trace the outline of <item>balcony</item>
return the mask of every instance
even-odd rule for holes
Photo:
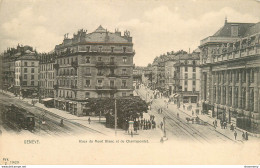
[[[121,89],[128,89],[128,87],[126,86],[121,86]]]
[[[105,65],[109,68],[116,68],[117,67],[116,62],[109,62]]]
[[[59,68],[59,63],[58,65],[57,63],[53,65],[54,69],[58,70]]]
[[[71,85],[71,89],[77,89],[77,86],[73,85]]]
[[[101,61],[97,61],[99,62],[96,62],[96,67],[98,68],[102,68],[106,67],[105,63]]]
[[[119,75],[117,75],[113,73],[114,74],[108,74],[107,77],[117,77]]]
[[[130,77],[132,75],[128,74],[120,74],[117,76],[122,77]]]
[[[104,74],[102,73],[97,73],[97,76],[104,76]]]

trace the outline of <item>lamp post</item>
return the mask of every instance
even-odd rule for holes
[[[117,134],[117,110],[116,101],[116,97],[115,99],[115,137]]]

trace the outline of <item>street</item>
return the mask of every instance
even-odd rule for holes
[[[157,98],[159,99],[154,99],[152,104],[151,109],[150,115],[154,115],[158,123],[162,122],[164,117],[166,117],[166,125],[165,123],[166,132],[168,139],[180,140],[181,141],[185,140],[198,142],[205,143],[228,142],[237,142],[235,141],[234,141],[228,137],[216,131],[215,132],[215,128],[209,125],[195,124],[190,123],[192,122],[186,123],[188,122],[184,119],[189,116],[178,109],[176,105],[170,104],[168,105],[168,109],[166,106],[163,98]],[[143,99],[147,99],[146,93],[147,94],[149,90],[150,89],[144,89],[146,88],[142,87],[136,91]],[[160,108],[164,109],[163,110],[162,114],[158,114],[158,109]],[[177,113],[179,113],[179,118],[177,117]],[[151,91],[150,94],[148,95],[151,95]]]
[[[2,121],[0,121],[0,129],[4,132],[6,131],[15,133],[15,132],[19,134],[28,133],[44,136],[48,135],[53,136],[57,136],[68,135],[72,136],[80,134],[90,135],[94,133],[97,134],[102,134],[102,133],[79,123],[64,119],[59,116],[42,109],[38,107],[33,106],[21,100],[17,99],[1,94],[0,95],[0,106],[3,104],[7,105],[14,104],[27,110],[35,115],[35,130],[31,132],[27,130],[21,130],[20,132],[10,126]],[[60,125],[60,122],[62,118],[63,120],[63,126]],[[41,121],[43,121],[44,119],[45,123]]]

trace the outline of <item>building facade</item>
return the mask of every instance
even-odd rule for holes
[[[60,109],[68,111],[79,116],[87,114],[88,109],[88,105],[85,104],[85,100],[89,98],[108,97],[116,97],[129,96],[133,95],[133,57],[135,54],[133,47],[132,38],[129,31],[125,31],[123,36],[117,29],[114,33],[109,32],[100,25],[94,32],[87,34],[87,30],[79,30],[70,40],[66,34],[62,44],[56,46],[54,51],[58,54],[54,66],[56,77],[56,82],[54,86],[55,92],[55,106]]]
[[[16,48],[9,48],[5,51],[4,52],[2,56],[2,89],[8,90],[9,91],[14,92],[15,80],[15,61],[21,56],[25,54],[25,51],[30,50],[28,51],[33,51],[33,48],[29,46],[21,46],[18,44]]]
[[[39,89],[38,87],[39,73],[39,62],[37,58],[36,53],[28,50],[24,52],[26,53],[25,54],[18,58],[15,62],[15,93],[24,97],[32,96],[34,95],[35,96],[39,95],[37,93]]]
[[[260,23],[229,23],[226,19],[224,26],[217,31],[214,35],[201,40],[200,48],[201,50],[201,74],[202,78],[201,89],[201,93],[203,112],[208,113],[209,111],[212,116],[222,120],[225,120],[236,125],[238,127],[253,132],[260,133],[260,113],[259,115],[260,103],[259,99],[260,93],[260,74],[259,70],[260,60]]]
[[[44,53],[39,55],[39,65],[40,71],[39,78],[40,94],[40,98],[54,98],[54,87],[56,75],[54,68],[55,61],[56,55],[55,53],[50,53],[46,54]]]
[[[175,70],[174,74],[175,84],[174,88],[179,95],[179,101],[183,103],[196,103],[199,101],[200,85],[200,69],[199,65],[200,61],[200,56],[199,52],[194,52],[190,54],[189,55],[187,52],[183,52],[175,55],[178,60],[176,64],[174,64]]]

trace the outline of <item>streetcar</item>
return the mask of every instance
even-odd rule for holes
[[[30,130],[30,131],[34,130],[35,126],[35,118],[34,114],[31,113],[22,108],[18,107],[14,105],[9,105],[11,106],[5,106],[4,110],[3,111],[3,116],[2,116],[4,121],[10,124],[15,127],[19,128],[20,129]]]

